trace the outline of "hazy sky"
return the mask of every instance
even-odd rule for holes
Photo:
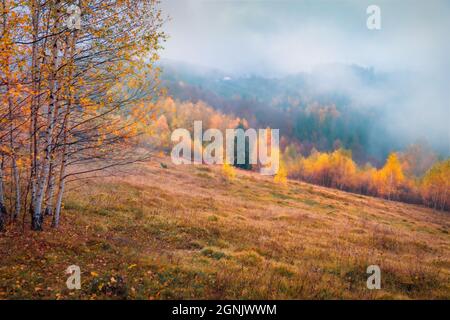
[[[170,37],[165,46],[162,57],[220,69],[231,74],[257,74],[272,76],[311,70],[318,65],[333,63],[357,64],[368,67],[374,67],[375,71],[410,74],[407,85],[399,84],[398,91],[404,91],[404,98],[398,106],[393,104],[390,118],[385,120],[399,129],[402,134],[428,138],[435,141],[442,147],[450,149],[450,0],[392,0],[388,1],[372,0],[218,0],[162,0],[162,8],[171,18],[164,28]],[[381,7],[381,30],[368,30],[366,26],[367,15],[366,10],[371,3]],[[388,104],[390,99],[385,92],[378,92],[381,98]]]
[[[232,72],[270,73],[275,72],[295,72],[311,69],[314,65],[333,62],[354,63],[386,69],[410,68],[431,70],[437,63],[447,61],[450,53],[450,0],[418,0],[372,1],[358,0],[348,1],[334,0],[163,0],[162,7],[172,20],[165,26],[170,38],[163,53],[163,58],[169,58],[217,68]],[[375,31],[368,30],[366,26],[367,15],[365,10],[371,3],[381,7],[382,29]]]

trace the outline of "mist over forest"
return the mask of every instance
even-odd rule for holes
[[[298,143],[299,152],[307,155],[313,147],[319,150],[331,150],[338,145],[352,150],[354,158],[360,163],[370,161],[378,167],[390,152],[404,150],[412,144],[419,144],[443,157],[450,156],[449,104],[450,46],[448,39],[450,6],[448,1],[438,0],[429,2],[393,1],[379,0],[377,4],[381,11],[381,29],[369,30],[366,25],[368,6],[374,3],[365,0],[325,1],[221,1],[187,0],[165,2],[170,21],[164,28],[170,38],[161,54],[164,84],[168,89],[168,94],[182,101],[204,101],[214,108],[246,119],[252,127],[269,126],[281,129],[281,135],[291,143]]]
[[[308,155],[314,147],[317,151],[330,151],[340,148],[351,149],[355,160],[361,164],[369,162],[377,166],[381,165],[389,153],[395,150],[403,150],[414,144],[418,144],[441,157],[447,157],[450,153],[448,122],[449,109],[433,113],[433,108],[439,110],[439,105],[434,104],[431,108],[426,102],[420,106],[418,102],[412,101],[411,96],[420,96],[415,87],[418,80],[406,72],[400,73],[379,72],[371,67],[363,67],[355,64],[349,65],[336,63],[317,66],[309,72],[303,72],[273,77],[251,74],[243,74],[237,75],[220,70],[171,60],[161,61],[163,85],[168,89],[168,95],[181,101],[204,102],[223,113],[246,119],[250,127],[259,128],[279,128],[282,139],[282,147],[290,143],[295,144],[301,154]],[[421,97],[426,94],[420,91]]]

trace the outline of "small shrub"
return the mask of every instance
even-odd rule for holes
[[[217,216],[213,215],[209,215],[211,216],[208,216],[208,221],[210,221],[214,222],[218,221],[218,220]]]
[[[225,253],[224,253],[220,251],[215,251],[211,249],[207,248],[206,248],[201,251],[201,252],[203,255],[211,258],[217,260],[219,260],[225,257],[226,256]]]
[[[286,186],[287,184],[287,172],[286,167],[282,164],[281,163],[278,171],[274,177],[274,182],[278,184]]]
[[[224,163],[222,167],[222,173],[225,179],[230,180],[234,180],[236,176],[236,172],[234,167],[229,164],[225,163]]]

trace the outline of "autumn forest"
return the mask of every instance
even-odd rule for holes
[[[404,35],[412,21],[422,27],[421,32],[439,33],[446,21],[421,21],[412,7],[396,25],[375,31],[358,22],[366,20],[366,8],[351,0],[346,5],[330,4],[334,11],[306,1],[274,1],[44,0],[0,0],[0,299],[446,299],[450,298],[450,219],[450,157],[448,92],[443,74],[448,58],[442,59],[431,35],[421,48]],[[215,163],[178,164],[173,161],[174,131],[181,128],[195,137],[194,122],[202,120],[203,128],[221,131],[279,129],[279,144],[272,152],[279,156],[279,168],[273,176],[260,174],[261,164],[249,163],[250,153],[262,143],[273,144],[272,137],[260,137],[257,145],[244,142],[244,164],[235,160]],[[380,266],[383,281],[375,290],[366,285],[368,265]],[[450,8],[438,0],[427,9],[436,14]],[[209,143],[188,141],[201,155]],[[80,277],[72,288],[67,278],[78,272]],[[398,12],[396,5],[386,4],[386,12]]]

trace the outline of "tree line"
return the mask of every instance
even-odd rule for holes
[[[354,160],[352,150],[344,149],[340,143],[335,143],[334,151],[318,151],[314,146],[310,153],[305,155],[305,149],[303,144],[296,143],[282,135],[280,143],[281,161],[280,171],[273,179],[277,182],[285,184],[287,178],[294,179],[356,193],[417,204],[422,204],[441,210],[448,210],[450,206],[450,159],[439,159],[425,142],[417,142],[401,152],[391,152],[383,164],[378,168],[368,162],[361,166]],[[205,128],[217,128],[224,132],[228,128],[249,128],[249,123],[244,119],[216,110],[204,102],[200,101],[196,102],[174,100],[171,96],[157,101],[158,118],[150,127],[151,135],[143,139],[149,146],[166,153],[170,152],[172,145],[170,135],[173,130],[180,127],[193,131],[192,127],[195,120],[202,120]],[[249,162],[242,165],[234,165],[242,169],[253,169]],[[323,109],[322,116],[330,113],[328,109]],[[225,165],[224,171],[230,171],[229,165]],[[257,165],[253,167],[254,171],[258,169]]]
[[[433,162],[421,176],[414,175],[421,163],[413,161],[419,159],[406,152],[402,153],[391,152],[384,165],[378,169],[369,163],[363,166],[358,166],[353,160],[351,151],[340,148],[332,152],[320,152],[314,149],[309,156],[305,157],[296,153],[291,147],[287,147],[283,153],[284,167],[288,177],[342,190],[394,200],[427,205],[435,209],[450,210],[450,159]]]

